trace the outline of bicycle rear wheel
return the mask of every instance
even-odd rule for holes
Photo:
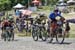
[[[56,41],[61,44],[64,42],[65,38],[65,33],[63,29],[62,28],[60,29],[56,32]]]

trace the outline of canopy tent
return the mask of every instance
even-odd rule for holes
[[[75,0],[70,0],[68,1],[66,2],[68,3],[75,3]]]
[[[59,3],[61,4],[57,4],[57,6],[67,6],[67,4],[65,3]]]
[[[24,8],[24,6],[19,3],[17,5],[12,8]]]
[[[65,0],[59,0],[57,4],[55,5],[60,6],[66,6],[68,4],[63,1]]]
[[[18,10],[21,11],[22,15],[31,15],[32,13],[32,11],[28,10]]]

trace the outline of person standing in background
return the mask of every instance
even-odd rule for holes
[[[19,17],[21,12],[18,10],[17,9],[15,14],[18,18]]]

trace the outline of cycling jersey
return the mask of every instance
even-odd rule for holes
[[[54,14],[56,13],[51,13],[49,16],[49,17],[51,20],[55,20],[55,19],[57,16],[62,17],[60,13]]]
[[[10,23],[8,21],[4,21],[3,24],[4,28],[5,27],[9,26]]]
[[[12,22],[11,22],[7,20],[6,20],[4,21],[3,21],[2,25],[4,28],[8,27],[12,27]]]
[[[39,17],[41,18],[37,18],[36,21],[39,25],[40,24],[44,21],[45,23],[46,17]]]

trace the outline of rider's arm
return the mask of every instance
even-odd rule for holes
[[[61,21],[65,22],[65,18],[62,16],[60,15],[62,14],[58,14],[59,17],[61,17]]]
[[[57,16],[62,17],[64,17],[60,14],[57,14]]]

